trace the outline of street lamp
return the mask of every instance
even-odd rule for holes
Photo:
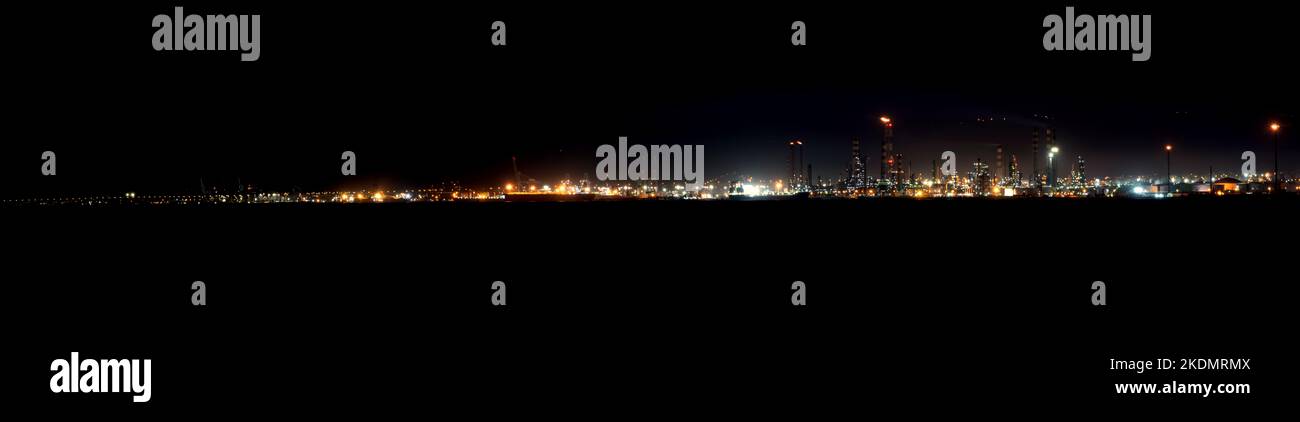
[[[1281,192],[1280,177],[1278,170],[1279,165],[1278,162],[1278,151],[1280,124],[1276,122],[1273,122],[1268,126],[1272,134],[1274,146],[1274,170],[1273,174],[1274,188],[1273,190],[1276,195]]]

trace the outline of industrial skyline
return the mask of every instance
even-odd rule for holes
[[[1090,174],[1088,162],[1082,154],[1071,155],[1063,149],[1052,126],[1034,127],[1027,135],[1032,165],[1027,173],[1021,168],[1020,157],[1002,144],[992,145],[993,165],[977,154],[964,169],[957,155],[947,151],[928,162],[928,171],[918,169],[904,153],[908,146],[895,138],[895,118],[879,116],[879,175],[866,174],[870,161],[859,138],[851,138],[849,151],[839,172],[829,177],[813,172],[813,165],[805,162],[805,141],[797,138],[786,142],[785,173],[772,175],[728,173],[705,175],[705,182],[695,189],[677,181],[594,181],[587,175],[550,180],[532,178],[521,171],[516,156],[510,159],[512,174],[499,183],[463,185],[455,181],[434,186],[405,182],[359,188],[310,191],[265,188],[237,177],[235,185],[210,184],[200,176],[196,192],[138,192],[131,190],[109,195],[54,194],[21,198],[5,198],[3,203],[15,205],[156,203],[160,204],[301,202],[308,203],[341,203],[402,201],[488,201],[497,200],[558,201],[628,199],[745,199],[776,200],[809,198],[938,197],[1173,197],[1178,196],[1295,193],[1300,182],[1293,174],[1278,173],[1282,124],[1275,121],[1265,125],[1274,147],[1273,157],[1252,156],[1238,169],[1230,166],[1173,172],[1174,143],[1168,143],[1159,148],[1165,157],[1163,175],[1158,167],[1121,175]]]

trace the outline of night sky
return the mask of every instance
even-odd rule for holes
[[[472,185],[496,185],[512,178],[510,156],[518,156],[521,171],[542,181],[594,172],[596,146],[627,136],[638,144],[705,144],[707,177],[737,174],[771,177],[784,175],[787,140],[803,139],[815,174],[833,180],[844,173],[852,137],[860,137],[870,176],[879,168],[880,115],[894,118],[896,149],[913,162],[913,172],[929,174],[930,161],[946,150],[956,151],[963,174],[976,157],[992,162],[996,143],[1017,156],[1029,173],[1031,128],[1053,127],[1064,157],[1084,156],[1090,176],[1163,174],[1165,143],[1175,145],[1174,172],[1239,169],[1242,150],[1256,151],[1261,172],[1272,170],[1272,151],[1265,125],[1273,119],[1292,127],[1300,110],[1293,33],[1285,16],[1245,3],[1230,10],[1198,5],[1075,4],[1081,13],[1147,13],[1153,15],[1152,59],[1133,63],[1128,52],[1047,52],[1041,48],[1043,16],[1064,13],[1064,5],[912,5],[865,8],[827,3],[789,7],[648,2],[617,7],[421,6],[356,9],[227,3],[186,6],[189,13],[263,13],[262,59],[240,63],[234,53],[158,53],[150,48],[150,16],[172,11],[169,3],[90,7],[62,22],[81,31],[56,31],[18,46],[8,98],[11,102],[0,195],[14,197],[83,193],[160,192],[197,194],[200,178],[208,185],[256,184],[267,189],[423,186],[451,179]],[[1283,129],[1283,172],[1300,169],[1294,130]],[[339,177],[339,154],[348,149],[359,154],[358,178]],[[29,38],[47,24],[28,20],[4,28],[9,39]],[[60,176],[40,177],[39,155],[44,149],[58,152]],[[809,46],[789,46],[790,22],[797,19],[809,24]],[[494,19],[508,22],[508,46],[494,49],[488,41]],[[40,16],[54,7],[34,5],[18,12]]]

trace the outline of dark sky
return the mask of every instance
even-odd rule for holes
[[[804,139],[816,174],[834,179],[843,171],[852,137],[861,137],[870,169],[877,167],[881,114],[895,118],[897,146],[922,173],[942,150],[957,151],[963,173],[976,157],[993,160],[993,145],[1002,143],[1028,166],[1030,128],[1052,126],[1065,156],[1084,155],[1091,175],[1150,174],[1163,172],[1162,144],[1175,144],[1174,171],[1238,168],[1241,150],[1257,151],[1262,171],[1272,168],[1265,124],[1272,119],[1295,123],[1300,104],[1292,55],[1296,39],[1285,15],[1256,4],[1155,6],[1129,2],[1077,4],[1081,13],[1152,13],[1153,51],[1149,62],[1132,62],[1127,52],[1045,52],[1041,46],[1043,16],[1064,13],[1064,5],[1000,3],[959,6],[912,2],[905,6],[847,5],[831,2],[776,6],[647,2],[600,6],[456,6],[368,3],[349,7],[223,3],[186,5],[189,13],[263,13],[262,59],[239,63],[235,52],[159,53],[150,48],[151,16],[171,12],[171,3],[87,6],[63,22],[82,31],[51,31],[40,21],[21,21],[5,28],[7,39],[31,39],[17,47],[7,123],[13,134],[1,158],[3,196],[136,191],[195,192],[201,177],[208,184],[256,183],[269,189],[329,189],[341,186],[418,186],[449,180],[496,185],[510,178],[510,156],[519,156],[521,171],[538,178],[579,177],[595,168],[594,148],[628,135],[634,144],[705,144],[707,177],[736,173],[775,177],[785,171],[786,140]],[[360,177],[344,179],[337,173],[343,149],[358,152]],[[40,151],[58,152],[60,176],[39,176]],[[488,42],[494,19],[508,22],[508,46],[496,49]],[[790,22],[807,22],[809,46],[789,46]],[[1300,163],[1300,150],[1290,135],[1283,137],[1283,163]],[[31,5],[17,12],[38,16],[55,12],[54,6]]]

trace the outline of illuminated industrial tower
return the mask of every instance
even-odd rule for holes
[[[980,196],[987,196],[991,191],[991,184],[992,180],[987,163],[982,162],[982,158],[977,158],[973,165],[973,169],[969,174],[969,178],[971,182],[974,193]]]
[[[851,189],[858,189],[866,186],[865,167],[862,157],[859,138],[852,138],[852,146],[849,167],[849,175],[847,183],[847,187]]]
[[[901,165],[894,153],[892,119],[886,116],[881,116],[880,120],[883,126],[883,137],[881,147],[881,169],[880,176],[881,194],[887,189],[893,190],[898,183],[897,174]]]
[[[1075,183],[1078,185],[1082,186],[1086,184],[1086,164],[1084,159],[1081,155],[1077,156],[1076,166]]]
[[[1017,156],[1011,153],[1007,171],[1008,177],[1008,183],[1003,184],[1007,186],[1020,186],[1021,176]]]
[[[802,170],[804,167],[804,149],[802,140],[796,140],[788,142],[789,150],[788,166],[789,184],[790,190],[797,192],[802,191],[807,184],[803,176]],[[796,147],[798,151],[797,162],[796,159]]]

